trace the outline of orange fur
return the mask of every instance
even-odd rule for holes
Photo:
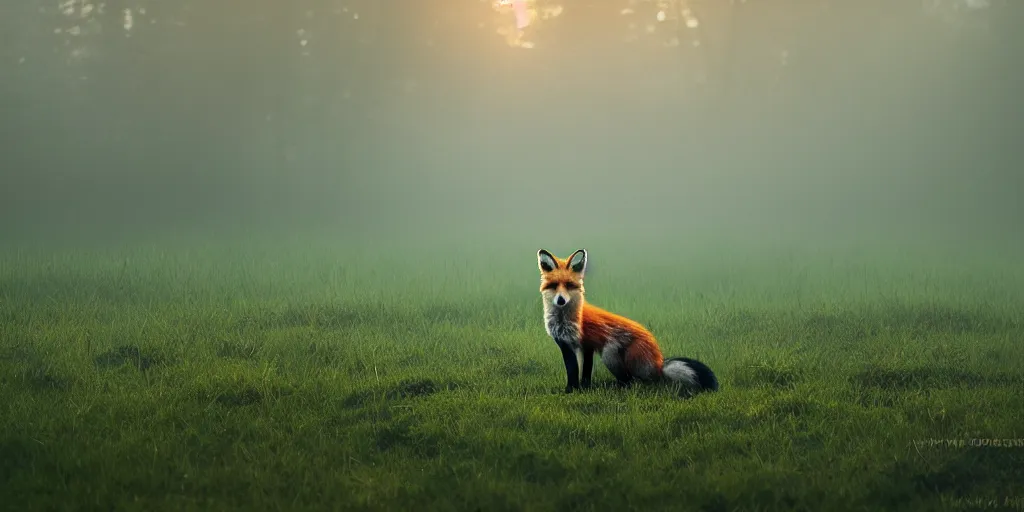
[[[584,349],[594,350],[600,352],[611,342],[615,342],[619,337],[614,334],[615,330],[628,331],[631,342],[626,349],[625,358],[627,367],[633,367],[643,363],[651,365],[660,377],[663,361],[662,353],[653,334],[639,323],[627,318],[607,311],[588,303],[584,303],[581,314],[581,343]]]

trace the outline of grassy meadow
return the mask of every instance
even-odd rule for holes
[[[293,239],[282,242],[197,243],[52,250],[22,246],[0,247],[0,507],[12,510],[650,510],[763,511],[1024,509],[1024,260],[1005,255],[900,249],[826,249],[702,244],[655,247],[596,240],[585,243],[593,266],[586,282],[589,301],[644,323],[658,336],[665,355],[697,357],[717,371],[722,391],[683,401],[652,385],[623,390],[607,387],[614,379],[598,361],[594,366],[598,389],[566,396],[560,355],[542,327],[536,249],[543,247],[562,257],[579,247],[535,240],[402,247]]]

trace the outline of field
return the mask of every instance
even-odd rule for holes
[[[588,300],[646,324],[658,337],[667,356],[694,356],[717,370],[722,391],[683,401],[654,386],[615,390],[606,368],[595,364],[596,390],[565,396],[561,357],[542,327],[536,250],[542,246],[563,257],[578,247],[513,241],[445,246],[349,244],[294,239],[273,244],[251,241],[58,250],[11,246],[0,248],[0,507],[12,510],[709,510],[927,510],[1024,509],[1024,349],[1024,259],[951,250],[750,248],[710,243],[635,249],[612,240],[589,243]]]

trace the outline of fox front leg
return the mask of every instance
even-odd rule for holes
[[[584,389],[591,388],[591,383],[593,370],[594,356],[594,350],[585,348],[582,351],[582,366],[581,387]]]
[[[568,343],[556,341],[561,352],[566,371],[567,379],[565,393],[571,393],[575,389],[579,389],[580,385],[580,373],[579,362],[577,358],[576,350]]]

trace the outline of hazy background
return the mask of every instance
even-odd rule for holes
[[[473,242],[484,235],[548,241],[560,253],[562,240],[634,241],[646,236],[676,240],[712,233],[728,238],[819,243],[864,240],[1003,248],[1019,246],[1024,224],[1024,51],[1024,2],[1008,0],[837,0],[545,1],[536,7],[561,10],[559,16],[536,20],[527,33],[534,49],[514,48],[498,33],[512,23],[511,13],[476,0],[108,1],[20,1],[0,5],[0,243],[100,243],[187,234],[223,236],[307,232],[343,240],[415,240],[432,237]]]

